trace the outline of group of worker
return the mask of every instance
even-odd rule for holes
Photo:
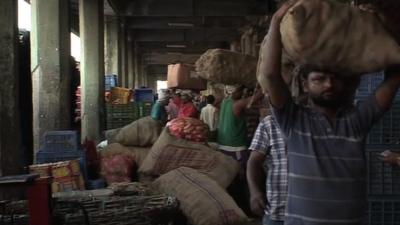
[[[254,95],[250,96],[246,95],[246,87],[238,85],[236,86],[227,86],[226,93],[227,97],[223,99],[222,103],[217,101],[213,95],[204,96],[199,94],[195,97],[189,92],[183,92],[167,89],[160,90],[158,93],[158,98],[152,108],[151,117],[155,120],[165,123],[173,119],[178,118],[189,117],[199,119],[208,125],[211,133],[209,142],[218,142],[221,150],[228,152],[239,152],[247,149],[248,143],[247,139],[245,111],[250,102],[254,102],[263,97],[262,93],[259,89]]]
[[[252,97],[243,98],[243,87],[237,87],[227,91],[230,95],[222,102],[218,115],[218,126],[209,126],[218,131],[217,139],[219,150],[241,162],[243,167],[247,167],[246,173],[250,195],[250,206],[253,213],[264,217],[263,225],[364,225],[367,202],[366,181],[365,141],[371,128],[390,108],[400,85],[400,65],[394,65],[385,69],[385,78],[372,95],[360,104],[356,105],[352,104],[356,87],[359,83],[359,76],[348,76],[329,69],[322,69],[313,65],[297,65],[301,87],[307,101],[299,101],[293,98],[289,88],[291,74],[282,74],[281,68],[282,48],[280,29],[280,22],[290,6],[290,1],[286,3],[273,15],[268,33],[260,50],[262,60],[259,64],[259,75],[258,80],[262,90],[268,97],[271,114],[263,119],[259,124],[249,148],[246,139],[246,123],[243,115],[247,105],[264,97],[260,90],[256,91]],[[167,106],[172,101],[178,108],[178,117],[190,115],[195,106],[187,106],[184,111],[181,106],[191,101],[185,95],[181,96],[182,104],[174,93],[169,103],[161,94],[152,114],[153,118],[158,117],[159,105]],[[384,153],[383,161],[392,164],[400,164],[400,155],[393,153]],[[212,106],[203,108],[215,115],[216,109]],[[246,159],[247,149],[251,150],[250,159]],[[208,123],[212,118],[199,116]],[[167,107],[170,113],[172,107]],[[212,101],[207,102],[212,105]]]

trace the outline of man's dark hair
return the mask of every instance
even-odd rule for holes
[[[208,104],[213,104],[215,101],[215,97],[212,95],[208,95],[206,98],[207,105]]]
[[[307,80],[308,76],[311,72],[318,71],[320,71],[320,69],[318,69],[314,66],[310,65],[306,64],[308,65],[302,65],[298,66],[295,70],[295,72],[299,73],[301,79],[306,80]]]
[[[342,77],[342,75],[337,72],[336,69],[328,66],[317,66],[309,64],[305,64],[303,65],[297,66],[295,69],[295,73],[297,73],[299,74],[301,79],[306,80],[311,72],[326,72],[334,74]]]

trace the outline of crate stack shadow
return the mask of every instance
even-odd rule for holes
[[[400,225],[400,166],[392,166],[383,162],[381,154],[384,150],[389,150],[393,152],[400,152],[400,92],[398,92],[390,110],[386,112],[382,118],[372,127],[366,140],[366,150],[365,152],[367,171],[368,214],[367,219],[369,225]],[[384,72],[363,75],[355,96],[355,103],[359,104],[372,96],[375,90],[384,79]]]

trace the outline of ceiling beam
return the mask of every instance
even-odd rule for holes
[[[109,0],[111,5],[122,15],[129,16],[236,16],[259,15],[264,15],[270,13],[273,5],[274,1],[270,0],[139,0],[135,1],[117,0]]]
[[[167,53],[170,52],[181,52],[187,54],[200,54],[204,53],[207,49],[218,48],[226,48],[229,46],[228,43],[224,42],[194,42],[196,43],[190,42],[138,42],[137,45],[139,51],[144,53],[149,52]],[[167,45],[170,46],[176,46],[183,45],[186,47],[182,48],[175,48],[167,47]]]
[[[203,17],[199,16],[197,17],[132,17],[128,19],[129,28],[134,29],[196,29],[204,27],[213,28],[239,28],[247,24],[248,21],[243,17]]]
[[[150,65],[167,65],[173,63],[182,62],[180,63],[194,64],[200,56],[200,54],[191,54],[171,53],[167,54],[155,53],[146,53],[148,54],[143,54],[142,59],[145,64]]]
[[[147,68],[147,75],[167,75],[167,69],[168,71],[167,65],[148,65]]]
[[[134,30],[133,35],[133,39],[137,42],[228,42],[234,40],[240,33],[235,29],[215,29],[205,28],[203,29],[181,30],[168,30],[162,29],[154,30],[144,29],[138,30]]]

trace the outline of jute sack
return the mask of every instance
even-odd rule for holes
[[[133,157],[123,154],[118,154],[114,155],[110,155],[101,158],[101,174],[105,179],[108,184],[109,185],[113,183],[124,182],[129,182],[132,180],[132,176],[134,172],[135,165]]]
[[[156,141],[158,137],[161,132],[162,126],[160,122],[154,120],[149,116],[135,121],[128,125],[122,128],[115,137],[115,142],[119,143],[126,146],[140,146],[142,147],[147,146],[151,146]]]
[[[212,149],[205,144],[201,143],[193,142],[178,138],[169,134],[168,130],[164,128],[164,130],[155,144],[154,144],[139,170],[139,172],[148,175],[158,176],[180,167],[187,167],[195,169],[211,177],[224,188],[228,186],[236,176],[239,169],[239,164],[234,159]]]
[[[198,72],[199,76],[207,80],[228,85],[242,84],[249,87],[254,87],[257,81],[256,76],[257,60],[254,56],[246,55],[240,53],[221,49],[210,49],[203,54],[196,62],[196,71]]]
[[[127,155],[133,158],[137,166],[140,167],[150,150],[150,148],[138,147],[134,147],[124,146],[118,143],[114,143],[109,145],[103,150],[100,153],[101,158],[117,155]]]
[[[121,129],[122,128],[115,128],[117,129],[113,129],[105,131],[105,137],[108,142],[108,144],[115,143],[115,138]]]
[[[180,208],[188,219],[190,224],[197,225],[219,225],[238,224],[246,222],[248,219],[242,210],[238,207],[233,199],[228,195],[224,189],[219,186],[216,182],[205,175],[193,169],[184,167],[180,167],[180,168],[173,170],[157,179],[153,184],[154,188],[159,190],[160,192],[169,194],[174,196],[180,201]]]
[[[340,3],[334,0],[299,0],[289,10],[282,20],[280,31],[284,48],[290,59],[297,63],[314,65],[319,69],[330,70],[334,72],[345,74],[358,74],[380,70],[390,65],[400,63],[400,47],[384,28],[376,14],[361,10],[355,7]]]
[[[207,90],[209,94],[214,96],[216,100],[215,102],[221,102],[225,97],[225,85],[219,83],[211,82],[213,81],[208,81],[207,84]]]

